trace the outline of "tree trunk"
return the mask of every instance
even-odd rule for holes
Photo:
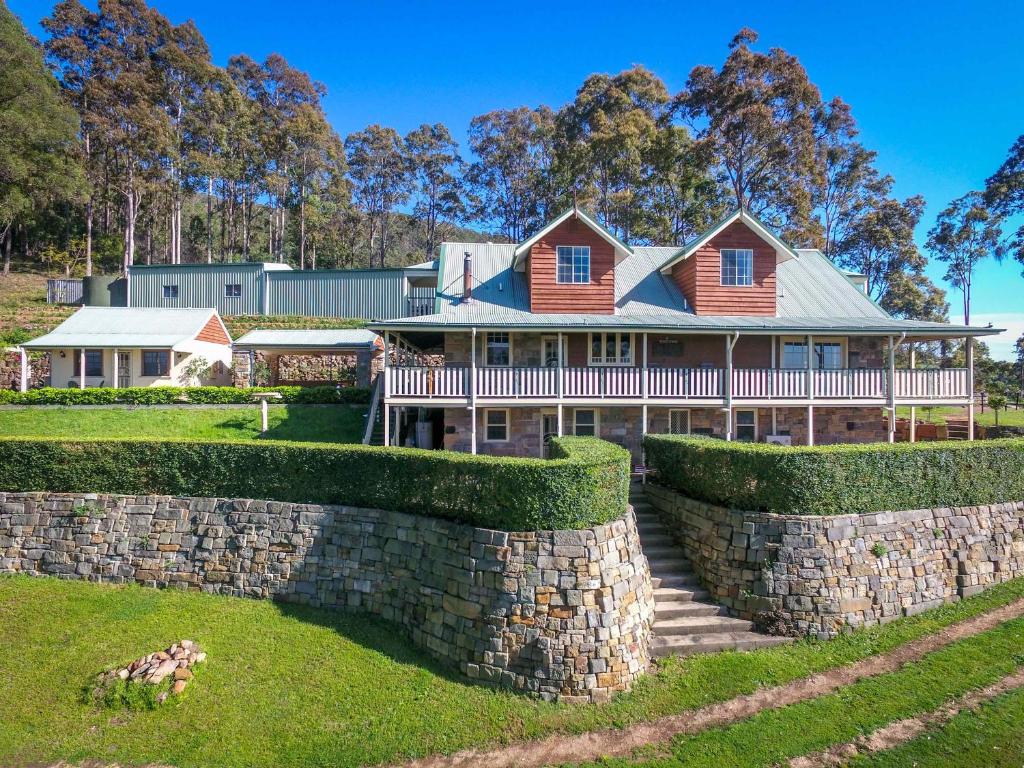
[[[151,219],[147,222],[146,229],[146,265],[152,265],[153,245],[153,228],[152,221]]]
[[[207,264],[212,263],[213,242],[212,225],[212,215],[213,211],[212,207],[213,193],[213,178],[209,175],[207,189],[207,214],[206,218],[207,240]]]
[[[129,267],[134,263],[135,245],[134,239],[137,216],[137,208],[138,204],[134,182],[134,169],[130,156],[127,161],[128,176],[127,180],[126,199],[125,244],[123,270],[126,274]]]
[[[85,254],[85,276],[91,276],[93,268],[92,259],[92,240],[93,218],[93,201],[91,193],[86,204],[86,231]]]
[[[305,270],[305,237],[304,196],[304,188],[300,188],[300,241],[299,245],[300,257],[300,270]]]
[[[12,242],[13,238],[13,226],[8,226],[3,238],[4,249],[3,266],[2,274],[5,275],[10,275]]]

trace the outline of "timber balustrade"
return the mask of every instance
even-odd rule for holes
[[[728,370],[718,368],[679,368],[593,367],[480,367],[476,369],[476,398],[481,399],[513,398],[536,399],[644,399],[645,387],[647,400],[725,400]],[[799,369],[733,368],[731,382],[732,401],[821,399],[825,401],[844,400],[869,400],[883,402],[887,400],[889,371],[883,368],[847,369]],[[387,368],[389,398],[469,399],[473,369],[461,366],[413,367],[398,366]],[[969,398],[969,371],[964,368],[943,369],[896,369],[894,377],[894,391],[897,400],[953,400]]]

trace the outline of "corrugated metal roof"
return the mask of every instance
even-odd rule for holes
[[[347,348],[373,346],[379,336],[372,331],[364,329],[316,329],[312,330],[254,330],[247,333],[235,342],[235,347],[256,349],[285,348]]]
[[[818,251],[799,251],[799,257],[777,265],[777,283],[780,294],[777,317],[694,315],[674,280],[660,273],[658,268],[679,249],[670,247],[637,247],[616,266],[616,314],[544,314],[531,312],[526,274],[512,269],[515,244],[444,243],[439,280],[439,312],[429,315],[380,321],[379,327],[403,328],[479,327],[586,328],[612,327],[705,331],[745,330],[766,332],[811,331],[895,333],[912,332],[963,335],[966,327],[932,322],[891,319]],[[469,303],[462,302],[464,253],[472,255],[473,297]],[[989,329],[973,327],[969,330],[979,336],[993,331]]]
[[[195,337],[216,312],[212,309],[91,307],[83,307],[49,333],[22,345],[27,348],[51,349],[56,348],[172,348]]]

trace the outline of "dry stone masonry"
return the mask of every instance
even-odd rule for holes
[[[1024,502],[836,516],[789,516],[731,510],[687,498],[660,485],[647,485],[648,498],[681,543],[696,572],[714,597],[740,617],[756,620],[766,631],[831,638],[846,628],[882,623],[976,594],[987,587],[1024,574]]]
[[[327,608],[368,612],[400,624],[415,644],[477,682],[567,701],[603,700],[628,687],[649,666],[648,642],[654,610],[648,563],[641,550],[632,511],[613,523],[583,530],[512,533],[476,528],[442,520],[380,510],[232,499],[0,492],[0,572],[37,574],[115,583],[136,582],[151,586],[196,589],[228,595],[278,599]]]

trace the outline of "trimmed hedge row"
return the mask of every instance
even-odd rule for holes
[[[150,494],[231,498],[249,498],[321,504],[341,504],[428,515],[465,522],[477,526],[513,531],[584,528],[621,518],[628,501],[629,453],[622,448],[595,438],[564,438],[552,440],[552,460],[491,457],[441,451],[356,445],[294,443],[281,442],[0,439],[0,490],[11,491],[99,492],[133,495]]]
[[[829,515],[973,505],[1024,500],[1024,439],[1011,439],[976,442],[943,442],[789,447],[721,441],[704,437],[648,435],[644,442],[647,460],[661,482],[689,497],[738,509],[800,515]]]
[[[332,386],[303,387],[295,386],[281,386],[249,389],[217,386],[189,387],[158,386],[148,387],[66,389],[62,388],[43,388],[30,390],[24,393],[0,389],[0,404],[23,405],[86,405],[129,404],[142,405],[188,403],[201,404],[237,404],[254,402],[252,393],[272,391],[282,394],[281,403],[330,404],[367,404],[370,400],[370,389],[361,387],[340,388]]]

